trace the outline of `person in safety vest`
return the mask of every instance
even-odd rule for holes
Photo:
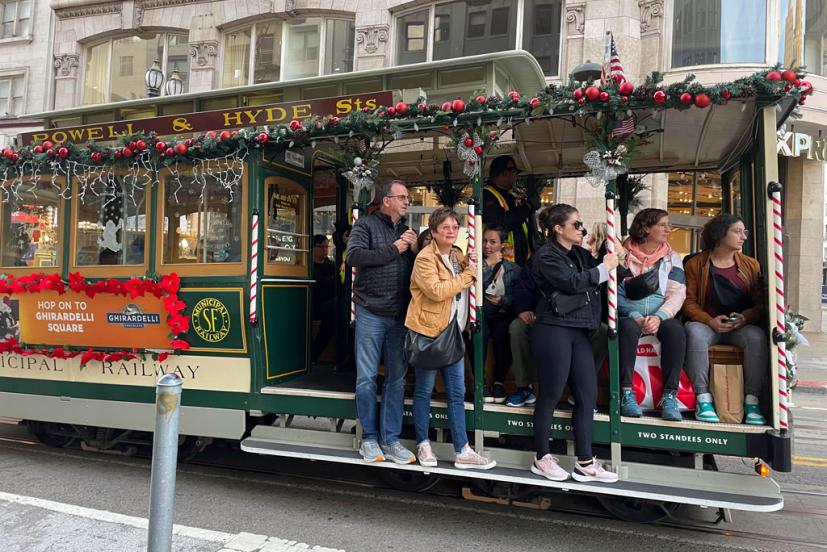
[[[533,214],[540,206],[540,196],[531,196],[524,202],[518,202],[511,192],[516,180],[518,169],[512,156],[501,156],[494,159],[490,168],[489,182],[483,187],[483,226],[495,226],[503,228],[506,234],[506,239],[502,248],[503,259],[514,262],[520,266],[524,265],[531,253],[530,246],[530,219]]]

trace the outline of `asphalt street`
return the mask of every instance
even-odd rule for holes
[[[827,432],[823,431],[827,417],[824,396],[803,394],[796,397],[797,436],[793,474],[773,474],[785,492],[786,509],[769,515],[735,512],[733,524],[695,528],[696,519],[713,520],[713,512],[696,508],[681,509],[683,523],[693,524],[692,528],[676,528],[675,524],[633,525],[605,517],[591,499],[553,494],[551,511],[534,511],[462,500],[455,485],[439,485],[432,494],[413,494],[387,489],[377,479],[375,469],[252,456],[224,446],[214,450],[205,457],[239,462],[257,470],[226,469],[202,464],[182,464],[178,472],[175,522],[180,525],[174,549],[189,552],[213,552],[246,548],[225,548],[232,539],[258,539],[265,547],[248,550],[296,550],[317,547],[351,552],[472,550],[482,552],[509,550],[531,551],[596,550],[674,551],[681,550],[824,550],[827,525]],[[23,427],[0,423],[0,551],[115,551],[142,550],[149,497],[150,461],[145,458],[111,456],[72,449],[51,449],[35,442]],[[739,460],[718,458],[722,470],[749,471],[753,467]]]

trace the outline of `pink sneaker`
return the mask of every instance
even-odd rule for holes
[[[576,480],[582,482],[590,482],[613,483],[617,482],[619,478],[616,473],[605,470],[602,464],[594,457],[591,464],[582,467],[578,461],[571,475]]]
[[[537,461],[536,457],[531,468],[531,472],[553,481],[565,481],[570,477],[569,473],[560,467],[556,459],[551,454],[547,454]]]
[[[417,457],[421,466],[426,467],[435,467],[439,464],[428,441],[424,441],[417,446]]]

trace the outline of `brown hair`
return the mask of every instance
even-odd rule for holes
[[[460,219],[458,214],[454,210],[449,207],[442,206],[433,211],[430,216],[428,227],[431,233],[435,233],[440,225],[448,218],[452,218],[459,224]]]
[[[663,218],[668,216],[668,212],[662,209],[654,208],[646,208],[637,213],[629,230],[629,238],[634,242],[639,244],[646,240],[649,228],[657,224]]]
[[[578,211],[575,207],[567,204],[560,203],[549,206],[543,209],[538,216],[538,221],[541,229],[550,234],[554,233],[554,227],[558,225],[564,226],[570,215]]]
[[[712,250],[725,238],[731,226],[739,222],[744,222],[742,218],[736,215],[728,213],[721,213],[713,218],[704,225],[701,236],[701,242],[702,250]]]

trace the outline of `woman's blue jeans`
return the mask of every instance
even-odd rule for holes
[[[448,397],[447,408],[453,443],[455,450],[458,454],[468,442],[465,420],[465,410],[464,406],[465,390],[464,375],[465,369],[463,357],[460,360],[449,366],[438,369],[415,369],[416,380],[413,395],[413,416],[417,444],[427,440],[430,421],[430,402],[438,370],[442,375]]]

